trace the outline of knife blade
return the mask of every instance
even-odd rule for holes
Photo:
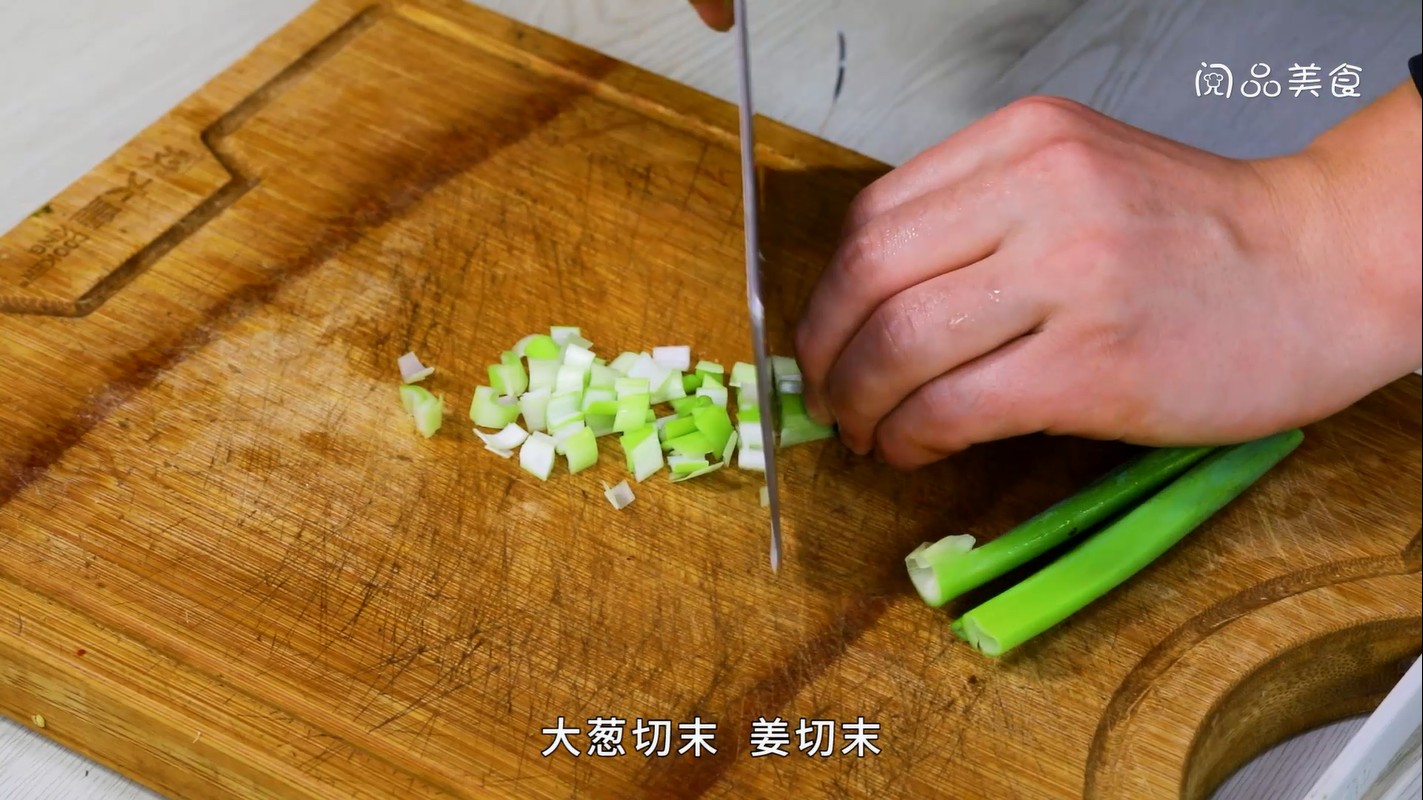
[[[773,377],[766,345],[764,306],[762,299],[761,260],[759,241],[759,198],[755,160],[754,114],[752,91],[747,0],[735,0],[734,6],[737,50],[739,66],[739,93],[740,138],[744,217],[747,297],[756,369],[756,390],[765,460],[765,472],[771,528],[770,559],[773,572],[779,572],[782,542],[774,425],[775,410],[771,402]]]

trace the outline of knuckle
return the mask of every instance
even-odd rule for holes
[[[859,192],[851,203],[847,211],[843,229],[848,232],[858,230],[871,222],[895,204],[884,179],[878,179]]]
[[[1003,114],[1008,123],[1034,134],[1045,134],[1049,136],[1066,132],[1074,129],[1081,123],[1083,106],[1067,99],[1049,96],[1035,95],[1019,99],[1004,107]]]
[[[883,273],[885,262],[885,247],[883,235],[872,225],[860,229],[850,235],[844,245],[839,263],[839,277],[845,288],[854,292],[869,291],[874,287]]]

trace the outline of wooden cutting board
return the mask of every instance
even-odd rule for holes
[[[1132,452],[1121,445],[1033,437],[982,447],[907,477],[856,458],[832,441],[794,448],[783,458],[787,563],[779,577],[768,572],[759,475],[730,470],[678,487],[658,475],[622,513],[605,503],[600,482],[625,476],[610,439],[597,470],[540,483],[482,448],[463,415],[485,365],[522,335],[555,324],[580,324],[602,353],[681,342],[725,364],[747,357],[734,108],[454,0],[384,3],[324,0],[0,239],[0,709],[174,798],[657,797],[1199,798],[1259,749],[1303,728],[1371,708],[1420,649],[1420,380],[1410,376],[1307,432],[1305,444],[1255,488],[1121,590],[997,663],[952,639],[947,610],[928,610],[911,591],[901,559],[916,543],[958,531],[991,537],[1084,484]],[[769,122],[761,126],[773,345],[789,353],[788,327],[834,244],[843,207],[885,167]],[[428,442],[415,434],[396,397],[396,357],[412,348],[439,369],[427,385],[451,399],[445,430]],[[638,719],[715,723],[714,754],[644,755],[632,741]],[[753,719],[789,721],[789,756],[750,756]],[[625,719],[623,756],[588,755],[589,718]],[[801,753],[794,732],[802,719],[836,722],[832,756]],[[845,721],[879,724],[878,754],[841,753]],[[581,755],[542,753],[562,716]]]

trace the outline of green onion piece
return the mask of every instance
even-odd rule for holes
[[[667,458],[667,463],[674,475],[684,475],[706,468],[711,465],[704,457],[673,455]]]
[[[738,422],[750,422],[759,423],[760,419],[760,411],[755,405],[745,408],[738,409]]]
[[[581,328],[574,326],[552,326],[550,329],[550,336],[558,346],[562,346],[566,344],[571,337],[581,337]]]
[[[500,394],[510,397],[517,397],[526,391],[529,387],[529,378],[518,355],[513,350],[504,352],[501,356],[501,364],[488,366],[488,370],[491,386]]]
[[[689,397],[677,398],[670,401],[670,404],[674,412],[679,416],[690,414],[692,410],[698,406],[697,397]]]
[[[444,408],[444,400],[431,396],[426,391],[425,395],[416,400],[413,405],[412,413],[417,431],[425,438],[430,438],[439,430],[443,422]]]
[[[725,409],[715,406],[711,406],[696,409],[692,415],[696,429],[707,438],[711,451],[720,452],[734,432],[733,426],[729,416]]]
[[[572,366],[586,372],[594,365],[594,355],[592,351],[573,343],[569,343],[565,347],[563,353],[563,365]]]
[[[1187,470],[1214,450],[1211,446],[1190,448],[1166,448],[1151,450],[1110,471],[1073,495],[1060,501],[995,539],[971,550],[962,550],[963,536],[949,536],[946,545],[924,543],[905,559],[909,574],[924,601],[931,606],[939,606],[1032,560],[1118,513]]]
[[[738,458],[738,468],[745,470],[765,472],[765,450],[758,448],[743,447],[739,449]]]
[[[741,411],[758,408],[759,406],[756,384],[752,382],[747,384],[743,384],[737,391],[737,399],[738,411]]]
[[[546,415],[551,393],[548,387],[527,392],[520,397],[519,404],[519,409],[529,430],[538,431],[547,429]]]
[[[653,390],[651,400],[654,405],[687,396],[682,384],[682,372],[671,370],[666,372],[657,388]]]
[[[520,406],[511,398],[497,396],[495,389],[490,386],[478,386],[475,391],[470,411],[470,418],[477,426],[489,428],[502,429],[517,419]]]
[[[762,431],[758,420],[754,421],[746,419],[745,415],[740,415],[738,426],[743,448],[758,449],[764,449],[764,444]]]
[[[756,365],[743,362],[736,362],[733,367],[729,384],[732,387],[743,388],[748,385],[754,387],[757,379]],[[754,397],[754,388],[751,393]]]
[[[623,352],[612,361],[608,366],[620,374],[626,376],[631,367],[638,361],[640,354],[633,352]]]
[[[792,378],[798,380],[801,376],[801,372],[797,362],[794,358],[783,356],[771,355],[771,363],[774,379],[778,383],[784,379]]]
[[[545,334],[535,334],[527,337],[521,354],[531,361],[536,359],[545,360],[558,360],[561,353],[560,345],[550,336]]]
[[[555,440],[550,436],[540,432],[533,432],[521,447],[519,452],[521,468],[542,480],[547,480],[555,463]]]
[[[590,368],[589,386],[592,388],[606,388],[615,391],[615,387],[617,382],[620,378],[617,372],[606,366],[601,365],[594,363]]]
[[[414,352],[407,352],[398,358],[398,367],[401,372],[403,383],[410,384],[422,381],[434,372],[434,368],[425,366]]]
[[[718,383],[722,383],[725,372],[721,364],[714,362],[702,360],[697,363],[695,367],[695,374],[705,381],[709,377],[714,377]]]
[[[649,424],[653,424],[657,421],[657,417],[654,411],[650,407],[645,413],[645,422]]]
[[[650,389],[648,380],[644,378],[627,378],[618,378],[615,384],[615,389],[618,399],[630,395],[650,395]]]
[[[419,386],[406,384],[399,387],[399,393],[403,407],[407,413],[414,414],[416,407],[425,402],[433,402],[436,398],[426,389]]]
[[[721,469],[729,464],[737,444],[737,436],[733,432],[722,452],[721,461],[683,475],[673,475],[670,480],[675,483],[703,476]]]
[[[589,373],[587,368],[565,363],[558,371],[554,389],[555,394],[559,393],[575,391],[581,392],[587,385],[587,380]]]
[[[952,625],[954,633],[988,656],[1000,656],[1059,623],[1135,575],[1237,497],[1300,445],[1304,434],[1296,429],[1215,451],[1163,489],[1032,576],[966,613]]]
[[[684,394],[689,394],[694,392],[700,388],[703,380],[702,376],[692,373],[687,373],[682,376],[682,385]]]
[[[646,425],[646,411],[642,409],[619,409],[615,415],[612,427],[612,432],[625,433]]]
[[[577,419],[568,421],[561,425],[550,430],[549,435],[555,440],[555,449],[556,453],[561,455],[565,453],[564,444],[567,439],[579,431],[588,427],[583,419]]]
[[[715,405],[725,409],[727,405],[727,388],[721,385],[710,381],[705,381],[701,387],[696,390],[696,396],[708,398]]]
[[[555,388],[558,375],[561,365],[557,359],[550,359],[530,358],[528,362],[529,386],[530,390],[548,389],[552,392]]]
[[[616,510],[622,510],[632,503],[635,498],[633,492],[625,480],[615,486],[609,487],[605,481],[604,485],[605,489],[604,494]]]
[[[691,416],[673,418],[662,427],[661,434],[663,442],[669,442],[673,439],[698,431],[695,418]]]
[[[783,448],[829,438],[835,435],[834,426],[818,423],[805,412],[803,402],[799,402],[799,412],[787,413],[785,400],[792,398],[801,401],[801,395],[781,395],[782,402],[781,430],[780,428],[778,447]]]
[[[596,464],[598,457],[598,446],[596,441],[594,428],[585,427],[573,434],[563,441],[563,446],[570,474],[575,474]]]
[[[714,451],[714,447],[708,436],[700,431],[693,432],[669,439],[667,443],[671,451],[680,455],[695,456],[701,457]]]
[[[601,437],[615,433],[615,420],[616,418],[614,414],[586,414],[585,419],[587,427],[593,430],[595,437]]]
[[[555,429],[569,422],[583,419],[582,402],[582,391],[555,393],[549,400],[546,415],[546,424],[550,430]]]
[[[644,424],[644,427],[624,434],[620,440],[626,456],[628,469],[635,473],[635,479],[640,482],[662,468],[664,463],[661,449],[653,426]]]
[[[605,415],[610,417],[616,414],[619,408],[614,391],[610,388],[590,388],[583,392],[582,409],[585,414]]]

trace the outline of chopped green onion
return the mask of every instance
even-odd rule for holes
[[[536,359],[549,360],[558,360],[561,354],[560,345],[551,336],[544,334],[532,334],[521,341],[522,349],[516,345],[515,352],[531,361]]]
[[[695,456],[700,457],[712,452],[716,449],[707,435],[698,430],[668,440],[667,445],[671,451],[680,455]]]
[[[779,394],[781,409],[781,427],[778,446],[782,448],[833,437],[836,433],[833,426],[820,424],[810,417],[804,406],[803,397],[798,394]]]
[[[1060,501],[983,546],[971,549],[974,537],[955,534],[933,544],[923,543],[905,558],[909,574],[925,603],[937,607],[1038,557],[1113,516],[1182,473],[1214,451],[1212,447],[1153,449],[1115,468],[1071,496]]]
[[[705,457],[677,455],[667,457],[667,463],[674,475],[683,475],[707,468],[710,464]]]
[[[589,350],[574,344],[570,344],[565,347],[563,355],[563,365],[575,367],[582,371],[587,371],[593,366],[594,354]]]
[[[684,345],[680,346],[664,346],[654,347],[651,354],[654,361],[661,366],[671,370],[682,371],[688,370],[691,366],[690,355],[690,346]]]
[[[491,365],[488,369],[492,387],[501,394],[511,397],[517,397],[526,391],[529,387],[529,380],[519,356],[513,350],[504,352],[501,356],[501,365]]]
[[[787,378],[792,378],[799,379],[801,376],[801,370],[796,360],[791,357],[771,355],[771,364],[774,378],[778,381]]]
[[[550,330],[550,336],[557,345],[562,346],[566,344],[571,337],[581,337],[581,328],[574,326],[552,326]]]
[[[764,449],[764,444],[762,431],[758,421],[748,421],[743,414],[739,420],[738,426],[743,448]]]
[[[570,474],[575,474],[596,464],[598,456],[598,448],[594,430],[590,427],[585,427],[568,437],[562,442],[567,461]]]
[[[698,400],[696,396],[671,399],[670,404],[675,414],[679,416],[689,415],[693,409],[699,407]]]
[[[588,414],[585,418],[586,425],[594,432],[595,437],[601,437],[618,432],[615,428],[615,415],[609,414]]]
[[[951,626],[954,633],[988,656],[998,657],[1061,622],[1134,576],[1251,486],[1299,445],[1304,435],[1298,430],[1292,430],[1217,450],[1148,499],[1035,574],[965,614]]]
[[[546,389],[551,391],[555,390],[557,378],[561,365],[557,359],[530,358],[528,362],[529,390],[535,390]]]
[[[634,472],[636,481],[640,482],[660,470],[664,463],[661,448],[653,426],[645,425],[644,427],[624,434],[620,440],[626,454],[628,469]]]
[[[711,451],[720,451],[733,434],[734,430],[729,416],[725,409],[715,406],[711,406],[696,409],[691,416],[695,424],[695,428],[707,438]]]
[[[652,403],[657,404],[666,402],[686,396],[681,379],[682,373],[672,370],[666,372],[651,394]]]
[[[626,376],[631,367],[638,361],[640,353],[632,352],[623,352],[613,360],[609,366],[620,374]]]
[[[745,447],[741,447],[738,452],[738,467],[744,470],[765,472],[765,451],[762,449],[756,449]]]
[[[673,475],[670,480],[675,483],[703,476],[716,471],[728,465],[737,445],[737,436],[733,432],[722,451],[722,456],[720,461],[684,475]]]
[[[691,416],[671,418],[661,429],[662,440],[668,442],[673,439],[698,431],[695,418]]]
[[[489,448],[496,451],[511,452],[517,448],[527,439],[529,434],[516,423],[511,423],[502,430],[495,434],[487,434],[476,429],[475,433]]]
[[[416,407],[424,402],[432,402],[436,399],[430,392],[422,387],[410,385],[402,385],[399,389],[399,394],[403,407],[407,413],[414,414]]]
[[[729,384],[732,387],[743,388],[747,385],[754,386],[757,380],[757,372],[754,364],[742,362],[736,362],[733,367]],[[752,394],[754,395],[754,387]]]
[[[657,418],[655,413],[650,407],[645,413],[645,422],[648,424],[652,424],[656,422]]]
[[[721,383],[725,373],[724,369],[721,364],[714,362],[702,360],[697,363],[695,369],[695,374],[704,380],[709,377],[715,377],[718,383]]]
[[[497,396],[494,388],[490,386],[478,386],[475,391],[470,411],[470,419],[477,425],[481,427],[501,429],[518,419],[519,406],[513,398]]]
[[[549,436],[555,440],[555,452],[560,455],[565,453],[564,444],[567,439],[579,431],[589,428],[583,419],[569,421],[560,426],[550,429]]]
[[[546,420],[547,408],[552,394],[548,388],[544,388],[527,392],[519,399],[519,408],[530,431],[546,430],[547,426]]]
[[[744,423],[750,422],[759,423],[760,419],[760,412],[758,407],[752,406],[738,410],[738,421]]]
[[[554,390],[555,393],[575,391],[581,392],[587,385],[588,368],[566,363],[558,369]]]
[[[693,373],[682,374],[682,384],[684,393],[689,394],[695,392],[701,387],[703,380],[703,376]]]
[[[583,392],[582,410],[587,414],[612,416],[616,414],[619,408],[615,393],[611,388],[590,388]]]
[[[564,350],[575,346],[583,349],[592,350],[593,344],[591,341],[579,335],[575,335],[569,337],[564,344]]]
[[[582,391],[553,394],[549,401],[546,414],[546,423],[549,429],[555,429],[571,421],[582,420],[584,415],[582,409]]]
[[[520,467],[542,480],[546,481],[551,473],[556,457],[554,439],[549,435],[539,432],[533,432],[525,441],[520,449]]]
[[[632,395],[650,394],[650,387],[647,379],[639,378],[628,378],[624,377],[617,380],[615,384],[615,390],[619,399],[625,396]]]
[[[437,398],[422,387],[407,384],[400,387],[400,394],[403,406],[414,420],[417,431],[425,438],[430,438],[438,431],[443,422],[444,402],[442,398]]]
[[[762,508],[768,507],[770,503],[769,496],[769,487],[764,485],[760,488],[760,503]]]
[[[625,480],[610,488],[604,483],[605,490],[604,494],[616,510],[621,510],[631,504],[635,498],[631,488]]]
[[[401,372],[403,383],[412,384],[423,380],[434,372],[434,368],[423,365],[414,352],[408,352],[398,358],[398,366]]]
[[[617,382],[620,378],[617,372],[606,366],[594,363],[590,368],[590,373],[589,384],[590,388],[606,388],[615,391],[615,387]]]
[[[696,390],[696,396],[709,398],[715,405],[725,409],[727,405],[727,388],[719,384],[715,384],[707,380],[701,387]]]

